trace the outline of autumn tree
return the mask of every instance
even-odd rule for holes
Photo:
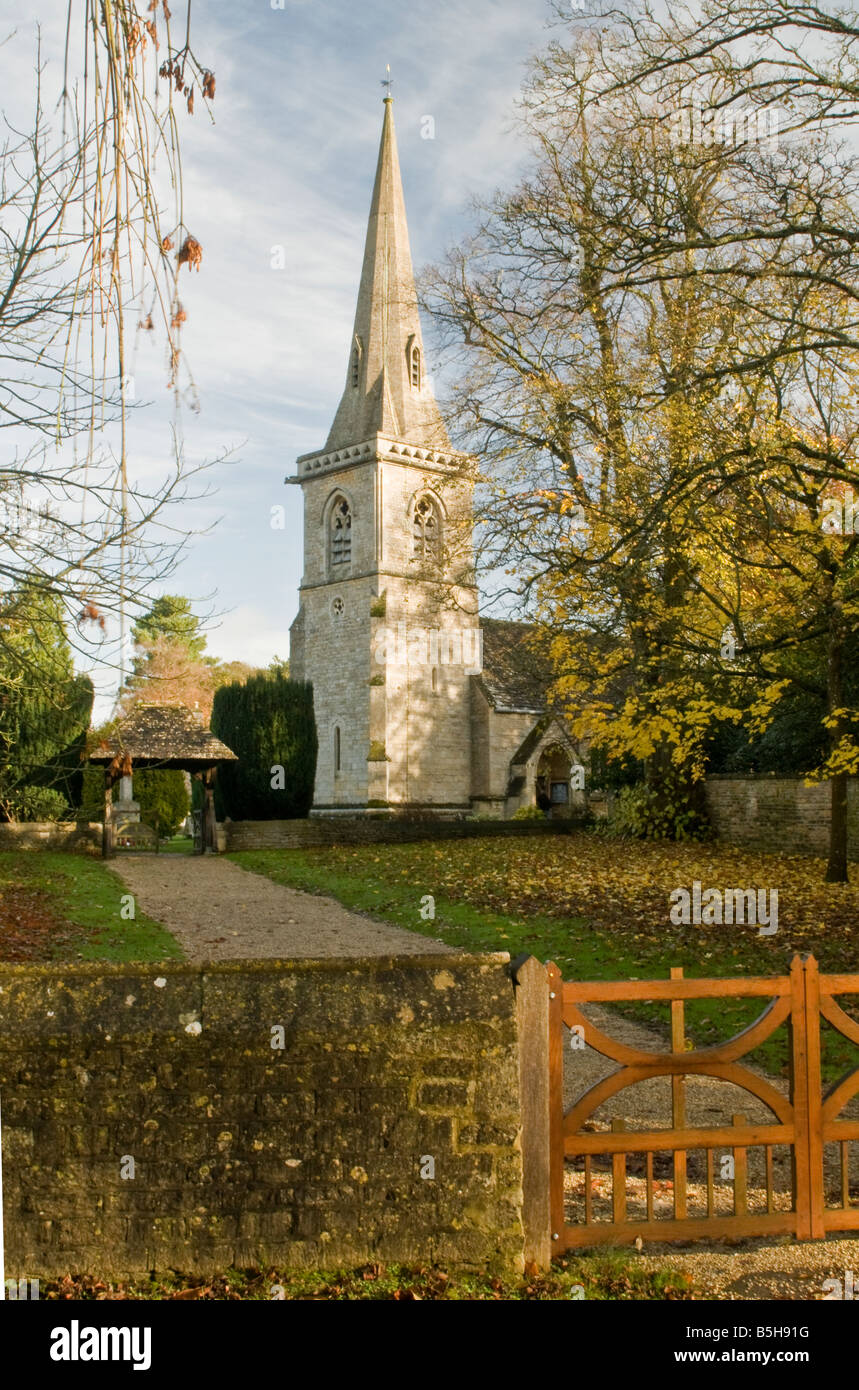
[[[162,595],[155,599],[149,608],[136,622],[133,629],[133,639],[136,646],[143,647],[161,637],[184,648],[190,657],[202,657],[206,646],[206,638],[202,630],[201,620],[193,612],[191,602],[187,597],[175,595]]]
[[[859,771],[859,709],[844,697],[845,650],[855,630],[855,535],[853,525],[836,528],[841,539],[820,543],[819,529],[837,507],[851,522],[858,481],[852,447],[854,394],[847,382],[855,375],[854,354],[859,347],[856,248],[859,235],[856,165],[842,136],[859,118],[859,85],[855,57],[859,26],[855,9],[843,5],[795,3],[790,0],[706,0],[700,5],[632,3],[596,5],[601,82],[587,97],[593,106],[620,93],[645,94],[667,128],[685,134],[690,157],[706,168],[716,141],[745,163],[754,188],[739,217],[689,227],[671,218],[645,227],[611,269],[614,288],[672,283],[679,288],[677,253],[704,251],[715,246],[752,280],[764,270],[772,296],[763,302],[763,334],[749,333],[718,368],[718,379],[742,392],[747,382],[763,377],[780,394],[782,368],[800,382],[815,442],[794,442],[782,481],[794,495],[794,512],[809,519],[817,541],[799,540],[816,557],[809,581],[823,603],[815,619],[805,621],[806,636],[820,649],[827,708],[828,749],[819,772],[831,780],[829,880],[843,882],[847,875],[847,777]],[[768,164],[754,156],[761,137],[779,146],[779,158]],[[816,391],[820,378],[840,382],[838,404]],[[837,412],[841,418],[837,436],[832,436],[825,418]],[[777,393],[777,414],[794,401]],[[697,268],[705,276],[714,274],[712,262]]]
[[[488,464],[481,515],[483,564],[503,565],[517,598],[540,618],[579,732],[618,759],[628,754],[646,759],[654,809],[664,818],[666,799],[701,778],[705,737],[719,721],[766,718],[801,664],[787,657],[830,630],[852,562],[848,545],[829,584],[820,585],[820,514],[827,488],[843,486],[854,476],[853,431],[845,385],[849,296],[826,278],[827,249],[820,244],[760,246],[743,242],[739,229],[757,226],[774,191],[787,186],[845,225],[851,220],[850,171],[834,150],[731,140],[702,145],[696,133],[677,132],[645,86],[615,82],[605,43],[590,38],[553,48],[538,61],[524,99],[524,115],[537,151],[533,175],[486,207],[479,229],[428,281],[426,295],[459,366],[454,406],[460,422]],[[659,237],[661,250],[638,276],[635,267]],[[785,620],[771,620],[773,602],[790,598]],[[689,827],[689,813],[681,807],[674,826]],[[825,353],[817,328],[828,324]]]
[[[223,685],[243,682],[258,671],[249,664],[238,660],[222,661],[206,652],[207,640],[202,621],[193,611],[191,601],[185,596],[167,594],[157,598],[135,624],[132,635],[134,645],[131,672],[120,696],[120,712],[125,713],[135,704],[141,702],[179,703],[198,711],[205,722],[209,722],[214,694]],[[280,669],[288,676],[288,663],[280,663],[275,657],[271,669]]]
[[[720,294],[689,278],[684,293],[613,294],[607,278],[631,225],[640,225],[682,206],[688,218],[706,219],[721,195],[722,169],[699,176],[652,118],[641,112],[633,135],[620,117],[590,118],[585,99],[597,60],[585,47],[571,60],[566,99],[551,101],[548,86],[532,87],[530,124],[538,155],[533,175],[487,208],[477,234],[428,280],[427,297],[451,349],[464,339],[456,412],[485,463],[478,535],[483,567],[503,564],[511,590],[543,626],[577,730],[617,760],[629,755],[645,761],[655,809],[670,804],[673,825],[688,828],[687,807],[674,809],[678,792],[694,777],[700,733],[716,708],[722,715],[731,677],[719,678],[717,657],[724,620],[696,585],[705,550],[695,520],[699,498],[689,482],[701,476],[702,460],[720,455],[725,427],[713,392],[685,391],[684,382],[698,365],[718,361],[726,339],[736,332],[728,278]],[[706,649],[696,662],[682,639],[693,612]],[[677,385],[670,402],[649,408],[669,380]]]
[[[132,635],[133,643],[132,669],[120,695],[119,713],[124,714],[139,702],[179,703],[200,711],[202,719],[208,720],[215,686],[215,661],[205,653],[206,639],[201,620],[194,614],[189,598],[176,595],[162,595],[155,600],[135,624]]]

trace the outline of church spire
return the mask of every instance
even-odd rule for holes
[[[393,118],[393,101],[389,89],[384,101],[384,118],[364,254],[364,258],[344,392],[325,447],[328,451],[359,443],[377,434],[425,447],[450,449],[447,433],[426,377],[426,371]]]

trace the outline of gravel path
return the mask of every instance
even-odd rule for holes
[[[124,855],[109,865],[132,893],[141,909],[171,932],[191,962],[243,959],[280,959],[406,955],[449,954],[451,948],[443,942],[350,912],[332,899],[294,890],[214,856]]]
[[[701,1242],[685,1247],[675,1244],[648,1244],[639,1258],[645,1268],[654,1271],[671,1267],[687,1272],[705,1292],[721,1300],[784,1300],[821,1301],[833,1290],[824,1288],[824,1281],[831,1278],[841,1280],[841,1289],[859,1288],[859,1235],[849,1235],[821,1241],[799,1242],[792,1237],[781,1237],[774,1240],[754,1239],[725,1242]],[[758,1321],[776,1324],[779,1320],[771,1316]]]

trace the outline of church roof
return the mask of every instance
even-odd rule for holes
[[[89,762],[99,764],[111,764],[116,757],[128,756],[134,765],[197,770],[222,762],[236,760],[236,755],[203,724],[201,715],[180,704],[139,703],[118,724],[115,734],[90,754]]]
[[[325,446],[325,452],[349,447],[378,435],[424,447],[450,449],[449,437],[427,380],[391,100],[386,96],[384,119],[370,210],[356,314],[349,348],[346,386]],[[413,349],[420,354],[417,367],[418,385],[412,383]]]
[[[481,618],[483,634],[482,673],[476,678],[493,708],[500,712],[542,713],[547,707],[547,690],[551,681],[551,672],[547,662],[540,657],[531,640],[537,629],[535,625],[507,620]]]

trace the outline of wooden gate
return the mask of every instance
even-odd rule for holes
[[[554,962],[547,965],[549,996],[550,1207],[553,1250],[643,1239],[668,1240],[789,1233],[803,1239],[823,1237],[827,1232],[859,1229],[859,1172],[853,1155],[854,1184],[851,1189],[851,1142],[859,1141],[859,1119],[842,1117],[841,1112],[859,1089],[859,1067],[850,1070],[824,1094],[821,1075],[821,1019],[854,1044],[859,1045],[859,1025],[838,1005],[835,996],[859,994],[859,975],[822,975],[814,958],[794,956],[788,976],[686,980],[678,967],[667,981],[564,982]],[[663,1000],[671,1006],[671,1051],[651,1052],[628,1046],[594,1025],[582,1011],[583,1004]],[[762,1014],[747,1028],[723,1044],[687,1052],[683,1002],[688,999],[757,997],[768,1002]],[[693,1127],[687,1123],[687,1076],[734,1083],[770,1112],[761,1120],[733,1113],[730,1123]],[[627,1130],[622,1117],[594,1121],[595,1112],[625,1088],[659,1077],[670,1077],[671,1127]],[[619,1064],[564,1110],[564,1058],[568,1036]],[[788,1095],[741,1060],[785,1024],[790,1071]],[[789,1150],[784,1192],[774,1182],[774,1152]],[[701,1154],[690,1175],[689,1154]],[[671,1178],[661,1181],[657,1159]]]

